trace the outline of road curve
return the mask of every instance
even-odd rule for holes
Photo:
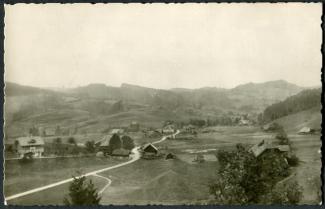
[[[85,176],[91,176],[91,175],[95,176],[99,173],[103,172],[117,168],[130,164],[140,159],[140,154],[139,150],[140,146],[139,146],[132,149],[131,160],[126,162],[125,162],[112,166],[102,169],[97,170],[78,176],[77,177],[77,178]],[[44,186],[40,187],[30,190],[7,197],[5,197],[5,204],[7,204],[7,201],[38,192],[51,188],[67,183],[73,181],[73,178],[69,178],[61,181]],[[166,136],[163,136],[161,140],[151,143],[154,144],[160,143],[164,141],[168,138],[168,137],[177,135],[179,133],[179,129],[178,131],[174,134]]]

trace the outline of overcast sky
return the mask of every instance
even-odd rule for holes
[[[119,86],[122,82],[157,88],[169,88],[178,87],[195,88],[210,86],[230,88],[242,83],[283,79],[301,86],[311,86],[320,85],[321,61],[321,4],[311,3],[243,4],[202,4],[41,4],[19,4],[5,6],[5,80],[21,84],[44,87],[72,87],[96,83],[103,83],[113,86]]]

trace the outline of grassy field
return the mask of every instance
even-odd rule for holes
[[[18,160],[6,161],[5,164],[5,171],[4,194],[8,196],[21,192],[22,192],[62,180],[69,178],[76,174],[76,171],[82,171],[83,173],[107,167],[121,162],[126,160],[111,159],[107,158],[85,157],[79,158],[67,158],[45,159],[36,159],[32,162],[28,163],[22,163]]]
[[[320,200],[319,201],[317,192],[319,192],[321,188],[321,183],[320,179],[321,171],[321,153],[317,152],[321,149],[321,144],[320,135],[289,135],[290,139],[292,142],[292,146],[296,154],[299,158],[301,162],[297,168],[295,168],[295,175],[294,179],[296,179],[303,188],[303,198],[300,204],[319,204]]]
[[[69,187],[69,183],[67,183],[39,192],[35,193],[15,199],[8,201],[9,206],[10,205],[22,205],[26,206],[37,205],[63,205],[63,199],[68,195]],[[93,182],[96,188],[101,189],[107,183],[101,178],[96,177],[92,176],[89,176],[91,177],[87,177],[87,179],[91,179]]]
[[[237,143],[242,143],[248,147],[264,139],[273,140],[275,134],[262,132],[259,127],[214,127],[214,132],[206,133],[199,133],[197,139],[191,140],[167,140],[157,145],[158,147],[166,149],[165,152],[171,152],[177,155],[177,160],[165,160],[164,158],[153,160],[141,160],[129,165],[99,174],[108,177],[112,180],[112,184],[102,195],[102,199],[101,204],[105,205],[110,204],[141,204],[207,204],[211,198],[208,191],[208,185],[215,179],[218,168],[218,162],[215,155],[218,150],[225,149],[233,149]],[[118,162],[107,159],[81,159],[63,163],[53,162],[58,171],[53,174],[53,170],[51,165],[46,163],[40,168],[36,164],[21,168],[19,164],[7,165],[10,172],[5,174],[10,176],[5,184],[6,194],[20,192],[36,184],[42,185],[52,179],[69,178],[75,170],[81,168],[85,171],[94,170],[101,167],[105,167]],[[317,204],[317,185],[314,184],[314,179],[320,175],[321,164],[319,150],[321,142],[320,136],[314,135],[300,135],[290,134],[289,137],[292,143],[292,147],[302,162],[294,169],[295,173],[295,177],[304,189],[302,204]],[[63,195],[67,190],[68,185],[61,185],[61,186],[53,188],[11,201],[10,204],[43,204],[47,205],[52,204],[61,204]],[[138,145],[147,142],[155,141],[158,139],[149,139],[143,138],[141,134],[135,134],[134,137]],[[200,164],[192,162],[198,152],[203,154],[206,161]],[[103,186],[100,179],[94,179],[96,185],[99,189]],[[9,186],[11,190],[7,190]]]

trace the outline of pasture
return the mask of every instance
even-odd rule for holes
[[[114,204],[118,205],[131,204],[143,205],[150,204],[208,204],[212,198],[209,194],[209,185],[214,181],[219,164],[215,155],[218,150],[233,149],[238,142],[248,147],[263,140],[274,140],[274,133],[265,133],[258,127],[214,127],[212,132],[204,133],[199,132],[197,138],[192,140],[180,140],[170,139],[156,145],[167,153],[172,151],[178,158],[174,160],[166,160],[162,158],[154,160],[140,160],[126,166],[101,173],[100,175],[112,179],[112,184],[103,192],[101,204]],[[5,194],[9,195],[46,184],[52,183],[54,179],[59,180],[71,177],[77,169],[81,169],[85,172],[115,164],[118,160],[102,158],[77,158],[64,161],[39,161],[40,165],[20,165],[16,163],[6,165],[6,175]],[[304,189],[302,204],[317,204],[317,187],[313,179],[320,175],[321,164],[319,151],[321,144],[320,135],[300,135],[290,134],[289,138],[292,143],[292,147],[301,162],[293,171],[299,182]],[[68,192],[68,183],[57,187],[12,200],[9,204],[22,204],[26,205],[35,204],[49,205],[62,204],[63,195]],[[157,140],[143,138],[141,134],[133,135],[136,145]],[[204,156],[206,162],[200,163],[192,162],[198,153]],[[103,187],[101,178],[91,177],[99,190]]]

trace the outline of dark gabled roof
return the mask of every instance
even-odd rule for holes
[[[144,150],[151,146],[153,148],[157,151],[158,151],[158,148],[153,145],[154,144],[148,143],[144,145],[142,149]]]

